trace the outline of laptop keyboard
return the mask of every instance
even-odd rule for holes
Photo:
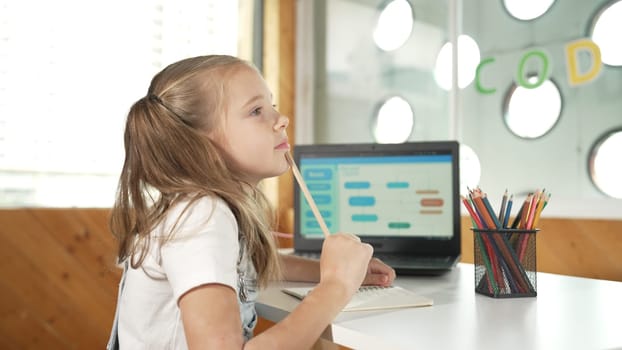
[[[395,255],[393,255],[380,253],[373,255],[378,258],[387,264],[394,267],[397,266],[401,267],[402,266],[406,267],[410,266],[425,267],[431,267],[436,268],[451,264],[451,260],[450,257],[426,256]]]
[[[407,267],[411,266],[436,268],[446,266],[451,266],[453,260],[449,257],[441,256],[422,256],[400,255],[378,253],[373,256],[393,267]],[[307,258],[319,259],[321,253],[317,252],[294,252],[295,255]]]
[[[293,254],[294,255],[306,258],[317,259],[321,258],[320,257],[320,253],[318,252],[308,252],[294,251]]]

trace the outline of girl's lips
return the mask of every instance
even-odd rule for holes
[[[275,147],[275,149],[282,150],[289,150],[290,148],[290,146],[288,142],[286,141],[282,143]]]

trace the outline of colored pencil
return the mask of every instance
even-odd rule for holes
[[[515,278],[521,290],[526,290],[526,286],[520,273],[518,266],[517,267],[518,262],[517,258],[513,257],[508,243],[503,241],[503,236],[497,233],[491,233],[489,239],[495,251],[501,252],[496,257],[500,259],[505,259],[505,261],[508,265],[510,272],[507,276],[507,278]],[[496,218],[493,212],[493,216],[486,208],[486,206],[482,197],[482,193],[478,192],[473,195],[473,200],[477,209],[482,217],[484,222],[487,227],[493,230],[499,227],[495,223]],[[504,285],[503,279],[498,277],[497,283],[500,285]]]
[[[330,234],[330,232],[318,209],[316,204],[308,189],[304,180],[301,175],[299,170],[296,164],[289,153],[290,152],[285,153],[285,157],[291,168],[295,178],[303,193],[323,233],[326,239]]]
[[[538,205],[536,209],[536,212],[533,224],[533,229],[536,229],[539,221],[540,215],[545,206],[548,201],[548,195],[544,194],[543,198],[541,200]]]
[[[513,203],[513,195],[511,195],[507,203],[507,207],[505,213],[505,214],[502,225],[504,229],[508,227],[509,218],[510,216]]]
[[[494,279],[496,280],[496,284],[500,287],[504,285],[502,269],[498,262],[499,258],[499,254],[495,252],[492,240],[487,235],[483,235],[482,237],[489,253]],[[481,201],[481,192],[479,189],[475,189],[470,193],[471,197],[471,201],[474,209],[478,214],[481,220],[483,229],[494,229],[494,225],[491,221],[489,213],[485,209]]]
[[[525,228],[527,229],[531,229],[533,224],[533,222],[535,215],[537,204],[540,201],[542,193],[541,191],[537,191],[535,195],[533,196],[530,204],[530,208],[528,216],[527,221],[525,224]]]
[[[499,212],[498,218],[501,223],[503,228],[504,214],[505,216],[505,210],[508,198],[508,190],[506,189],[503,195],[501,205]]]
[[[515,218],[512,223],[511,228],[514,229],[518,227],[520,220],[520,219],[522,216],[523,211],[525,211],[525,202],[523,202]]]
[[[485,276],[488,281],[487,288],[488,286],[489,293],[498,293],[498,287],[496,282],[494,278],[494,269],[490,260],[489,257],[492,258],[492,254],[491,249],[489,243],[484,241],[484,240],[478,232],[473,232],[477,243],[480,250],[482,259],[484,263],[486,270]],[[477,229],[481,229],[484,227],[479,216],[472,207],[472,203],[465,197],[461,195],[461,199],[465,207],[469,213],[473,221],[474,225]],[[484,278],[482,281],[486,281]]]

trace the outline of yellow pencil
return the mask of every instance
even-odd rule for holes
[[[544,207],[548,200],[548,195],[544,194],[541,199],[540,199],[536,208],[536,210],[535,217],[533,222],[532,229],[536,229],[539,221],[540,215]]]

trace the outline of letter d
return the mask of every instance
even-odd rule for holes
[[[599,48],[592,40],[586,39],[580,39],[566,44],[566,53],[567,67],[568,81],[571,86],[574,86],[586,83],[596,78],[600,72],[602,67],[601,53]],[[586,51],[591,55],[592,63],[591,67],[584,72],[580,72],[578,65],[577,59],[579,51]]]

